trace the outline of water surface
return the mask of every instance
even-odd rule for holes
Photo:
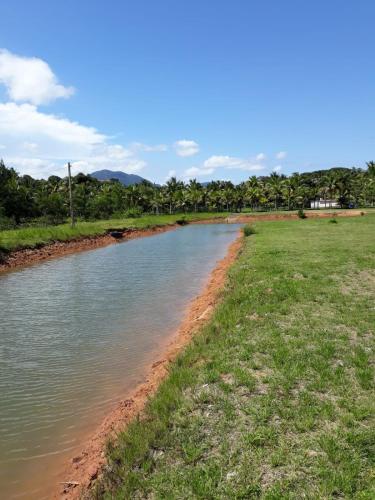
[[[57,481],[58,464],[80,450],[83,441],[97,426],[105,414],[132,388],[141,381],[146,366],[157,354],[163,344],[177,328],[187,304],[200,290],[217,261],[225,256],[228,246],[238,234],[238,225],[190,225],[177,230],[64,257],[0,275],[0,490],[2,498],[44,498],[46,485]]]

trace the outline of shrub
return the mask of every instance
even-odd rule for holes
[[[36,221],[35,225],[38,226],[44,226],[57,225],[62,224],[66,222],[66,217],[62,214],[49,214],[47,215],[42,216]]]
[[[243,227],[243,233],[245,237],[247,237],[251,235],[256,233],[255,228],[248,224]]]
[[[138,208],[131,208],[124,212],[124,218],[136,218],[141,217],[142,213],[140,209]]]
[[[185,216],[181,217],[181,218],[176,220],[176,222],[177,224],[182,226],[185,225],[189,224],[189,223]]]
[[[3,216],[0,215],[0,230],[5,230],[14,229],[17,225],[14,219],[9,217]]]
[[[337,224],[337,220],[333,218],[331,219],[329,219],[329,223]]]
[[[0,247],[0,264],[4,262],[5,262],[8,252],[4,249]]]
[[[307,218],[307,217],[303,209],[300,208],[297,213],[297,214],[300,219],[304,219]]]

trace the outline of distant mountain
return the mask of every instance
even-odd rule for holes
[[[133,174],[128,174],[124,172],[120,171],[103,170],[99,170],[91,173],[90,175],[95,178],[101,181],[111,180],[112,179],[116,179],[126,186],[137,184],[141,183],[147,180],[140,176]]]

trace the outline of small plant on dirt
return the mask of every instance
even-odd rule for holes
[[[303,209],[300,208],[297,213],[297,214],[300,219],[304,219],[307,218],[307,217]]]
[[[333,219],[329,219],[329,223],[336,224],[338,223],[336,219],[332,218]]]
[[[176,222],[177,224],[182,226],[185,225],[189,224],[189,223],[185,216],[181,217],[181,218],[176,220]]]
[[[365,212],[361,211],[360,214],[362,216],[366,215],[365,214]]]
[[[5,262],[8,252],[4,249],[3,250],[0,246],[0,264],[4,262]]]
[[[256,233],[255,228],[248,224],[243,227],[243,233],[245,237],[247,237],[251,235]]]

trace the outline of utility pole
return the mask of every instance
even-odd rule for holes
[[[70,211],[71,225],[72,229],[75,225],[74,212],[73,205],[72,190],[71,171],[71,165],[69,161],[68,164],[68,175],[69,191]]]

